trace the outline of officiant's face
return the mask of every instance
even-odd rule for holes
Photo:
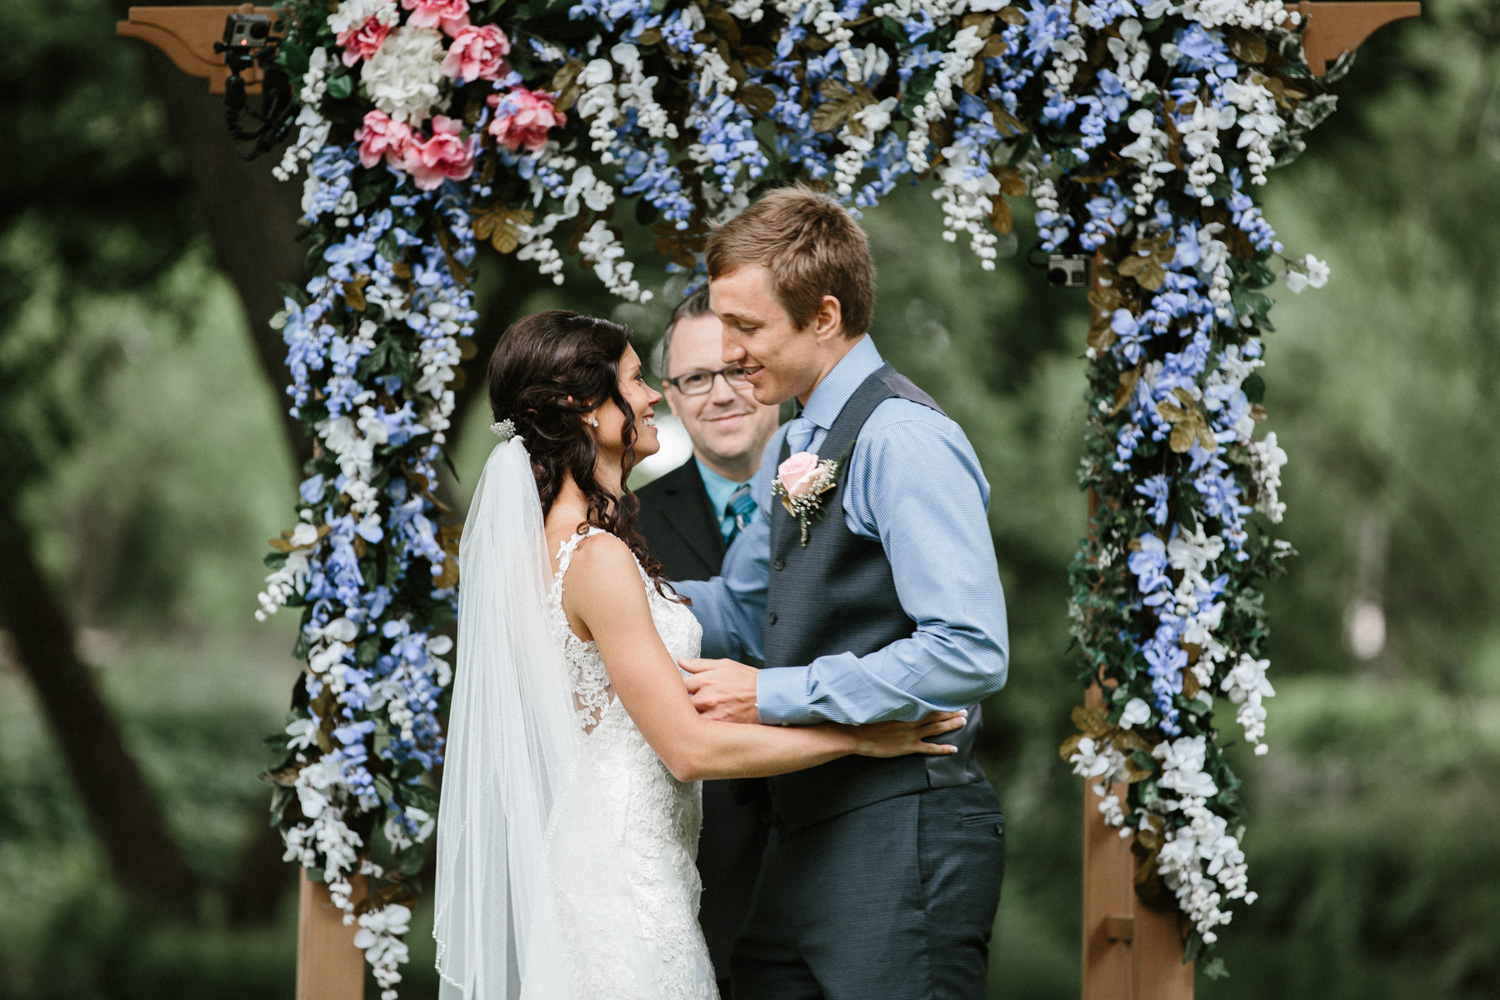
[[[708,392],[687,394],[668,382],[664,390],[671,412],[680,419],[701,458],[718,471],[746,471],[743,467],[749,462],[752,475],[763,448],[778,424],[778,408],[757,403],[748,384],[733,385],[721,374],[712,376]],[[665,360],[668,378],[678,379],[694,373],[717,373],[726,367],[721,360],[724,352],[723,326],[715,314],[681,317],[673,327],[669,355]]]
[[[774,405],[809,393],[823,373],[824,363],[814,322],[799,330],[775,293],[770,270],[760,265],[748,264],[710,281],[710,304],[724,326],[722,363],[743,365],[757,402]]]

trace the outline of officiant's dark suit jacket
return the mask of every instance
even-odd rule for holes
[[[691,457],[681,466],[639,489],[640,511],[637,524],[652,554],[662,565],[669,578],[675,580],[696,580],[709,579],[719,574],[726,549],[719,526],[695,459]]]
[[[697,860],[704,888],[699,916],[724,1000],[729,1000],[729,958],[732,946],[747,915],[767,837],[769,813],[762,782],[706,781],[703,785],[704,819]],[[708,579],[719,574],[726,547],[695,460],[690,457],[686,463],[637,491],[641,507],[636,526],[671,580]]]

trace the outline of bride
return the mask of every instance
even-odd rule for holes
[[[952,747],[923,740],[962,727],[959,713],[866,726],[773,727],[706,721],[695,712],[675,662],[698,654],[701,631],[687,604],[672,591],[632,525],[636,501],[623,486],[636,459],[659,450],[652,409],[662,397],[648,386],[625,327],[568,312],[550,311],[523,318],[506,331],[489,362],[489,396],[501,442],[492,450],[476,488],[462,537],[457,659],[439,820],[434,937],[447,1000],[698,1000],[716,997],[713,971],[695,918],[700,887],[693,861],[701,817],[699,779],[776,775],[850,755],[946,754]]]

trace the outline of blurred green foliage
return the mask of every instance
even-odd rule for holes
[[[1245,840],[1258,899],[1223,935],[1231,979],[1198,985],[1208,1000],[1476,998],[1500,996],[1500,859],[1491,848],[1500,805],[1500,522],[1491,512],[1500,489],[1500,18],[1487,0],[1432,0],[1423,20],[1390,27],[1369,42],[1341,91],[1343,106],[1296,165],[1272,176],[1267,211],[1294,256],[1311,251],[1334,266],[1327,289],[1280,298],[1268,347],[1268,424],[1291,455],[1282,492],[1298,560],[1270,590],[1273,642],[1270,756],[1241,758],[1252,825]],[[229,285],[213,271],[132,43],[113,41],[104,0],[24,1],[0,6],[0,136],[12,152],[0,204],[0,477],[21,499],[34,546],[79,624],[82,647],[192,864],[210,879],[225,876],[265,799],[259,737],[277,725],[294,673],[291,618],[256,627],[251,618],[265,542],[291,519],[296,476],[274,412],[281,395],[258,368]],[[1033,237],[1022,222],[1015,255],[986,275],[966,251],[940,241],[938,207],[917,187],[866,217],[881,274],[875,340],[969,430],[993,487],[991,515],[1012,620],[1012,684],[987,707],[989,767],[1007,809],[1010,851],[993,966],[993,995],[1060,999],[1078,995],[1080,787],[1054,753],[1078,697],[1067,652],[1066,565],[1085,523],[1076,484],[1086,307],[1080,295],[1048,290],[1025,258]],[[293,899],[267,928],[232,931],[207,897],[192,928],[133,912],[116,894],[22,676],[0,659],[0,996],[38,999],[288,997],[295,951]],[[525,308],[602,308],[590,278],[571,273],[565,288],[481,289],[484,297],[526,295]],[[466,416],[456,460],[464,496],[487,448],[483,397]],[[1350,652],[1347,619],[1359,600],[1382,610],[1386,641],[1368,660]],[[413,927],[410,997],[436,995],[425,912]],[[672,303],[615,309],[650,340]],[[650,253],[644,234],[628,234],[640,260]]]

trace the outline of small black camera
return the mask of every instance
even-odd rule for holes
[[[216,51],[223,53],[226,64],[234,71],[239,72],[248,69],[257,62],[263,51],[271,43],[272,19],[269,15],[253,14],[231,14],[227,17],[222,42],[215,46]]]
[[[1081,255],[1049,255],[1047,262],[1047,283],[1054,287],[1086,287],[1089,282],[1089,258]]]
[[[272,22],[268,15],[254,14],[230,14],[226,20],[223,42],[226,47],[238,49],[257,50],[267,44],[270,38]]]

